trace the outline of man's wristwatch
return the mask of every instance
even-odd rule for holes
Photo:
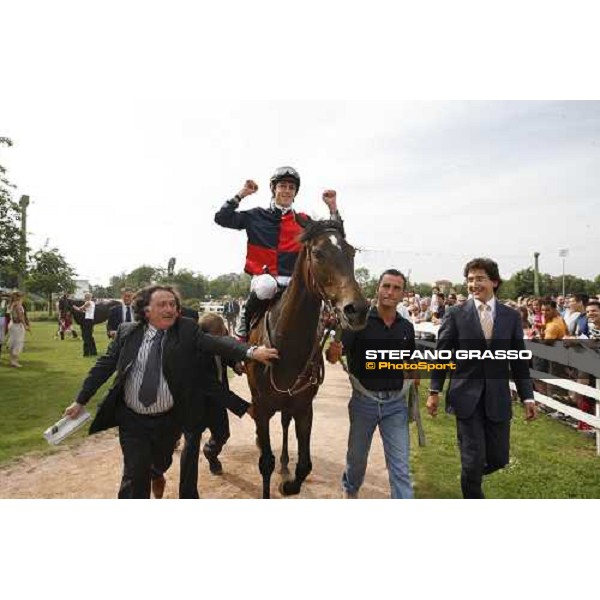
[[[428,392],[431,395],[439,395],[439,390],[429,389]]]
[[[257,346],[255,345],[249,348],[246,353],[246,357],[248,360],[252,360],[254,352],[257,348]]]

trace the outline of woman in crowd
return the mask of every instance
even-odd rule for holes
[[[10,297],[9,312],[10,317],[9,334],[9,338],[7,346],[10,354],[10,366],[18,368],[22,367],[18,360],[19,356],[23,352],[25,337],[25,330],[30,331],[29,323],[23,305],[24,293],[16,291],[12,293]]]
[[[519,306],[518,310],[521,316],[521,319],[524,336],[525,339],[534,339],[535,333],[529,321],[529,312],[526,306]]]
[[[0,356],[1,358],[2,347],[4,343],[7,324],[6,318],[7,314],[8,306],[8,295],[0,294]]]

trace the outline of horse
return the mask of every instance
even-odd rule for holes
[[[366,323],[368,304],[354,276],[354,249],[346,240],[342,224],[336,220],[302,222],[304,230],[299,239],[303,246],[297,260],[290,284],[279,300],[262,315],[256,327],[250,331],[249,342],[254,345],[267,344],[279,349],[279,359],[267,367],[252,361],[247,365],[248,382],[251,391],[257,440],[260,451],[258,467],[262,477],[262,498],[270,498],[270,480],[276,465],[270,442],[269,422],[275,413],[280,411],[283,428],[283,444],[280,460],[282,476],[289,476],[288,429],[293,417],[299,450],[294,479],[285,478],[278,487],[285,496],[299,494],[303,482],[311,471],[310,440],[313,416],[312,402],[324,377],[323,349],[326,334],[320,326],[322,303],[334,311],[342,328],[362,329]]]
[[[107,321],[111,308],[122,303],[116,300],[110,300],[108,301],[104,301],[96,302],[94,314],[94,325],[103,323]],[[67,301],[68,308],[72,315],[75,322],[81,327],[85,317],[84,313],[73,309],[73,306],[82,307],[85,301],[80,301],[69,299]]]

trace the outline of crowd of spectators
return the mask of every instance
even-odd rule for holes
[[[564,295],[552,297],[520,297],[515,300],[500,300],[520,313],[525,338],[549,345],[555,345],[561,341],[566,346],[582,343],[597,351],[600,345],[600,296],[590,296],[583,294]],[[455,306],[464,304],[468,299],[462,294],[449,293],[444,295],[438,288],[433,288],[431,296],[421,297],[414,292],[408,291],[399,310],[402,315],[415,324],[428,322],[434,324],[440,324],[445,314]],[[593,375],[534,356],[532,363],[532,368],[555,377],[569,379],[594,387],[597,383]],[[535,388],[539,392],[562,402],[575,405],[581,410],[591,414],[595,414],[595,401],[587,396],[573,392],[568,392],[558,387],[534,379]],[[588,424],[578,421],[577,428],[584,431],[592,430]]]

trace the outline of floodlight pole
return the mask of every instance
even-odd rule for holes
[[[540,296],[539,281],[539,262],[538,264],[540,253],[535,251],[534,256],[534,296],[538,297]]]
[[[565,292],[565,260],[568,255],[568,249],[566,248],[561,248],[558,252],[559,256],[562,260],[562,294],[564,298]]]
[[[21,209],[21,234],[20,247],[19,262],[17,278],[17,286],[20,291],[25,291],[26,252],[27,226],[27,210],[30,200],[29,195],[22,195],[19,202],[19,205]]]

